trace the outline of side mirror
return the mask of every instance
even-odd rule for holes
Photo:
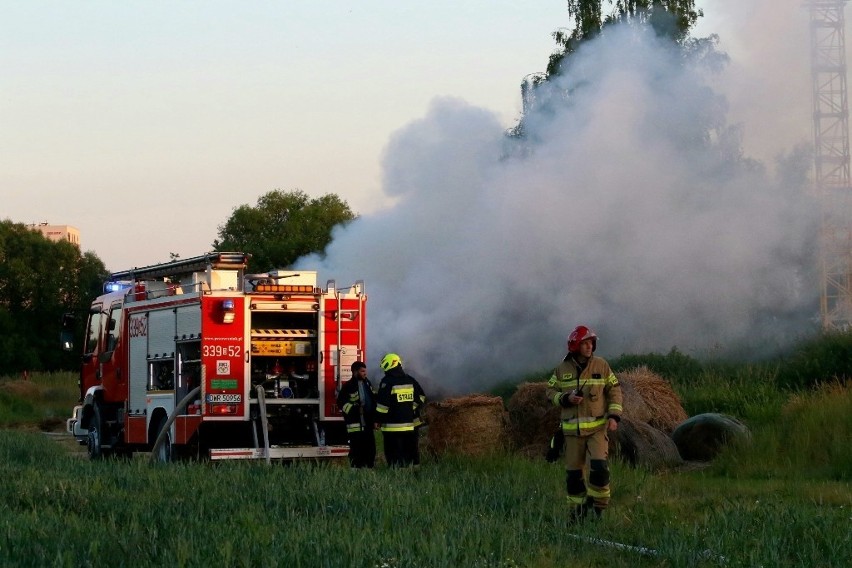
[[[73,350],[74,346],[74,336],[73,331],[69,330],[62,330],[60,333],[60,341],[61,347],[64,351],[69,352]]]
[[[65,351],[69,352],[73,350],[74,346],[74,326],[76,319],[74,315],[70,313],[64,313],[61,321],[60,342],[61,348]]]

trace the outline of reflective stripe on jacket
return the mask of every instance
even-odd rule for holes
[[[416,379],[404,373],[401,367],[396,367],[388,371],[380,383],[376,398],[376,407],[377,419],[381,424],[381,430],[387,432],[398,432],[415,430],[421,423],[420,412],[426,401],[426,396]]]
[[[563,432],[567,435],[584,436],[605,428],[609,417],[621,416],[623,408],[621,388],[617,378],[604,358],[592,356],[588,361],[584,369],[578,375],[578,368],[570,353],[557,367],[548,382],[547,395],[552,404],[559,406],[562,394],[578,390],[582,392],[583,399],[580,405],[561,409],[561,420]]]
[[[358,378],[354,376],[342,384],[336,400],[338,406],[341,410],[346,424],[347,432],[359,432],[372,429],[375,418],[374,400],[362,401],[359,391]],[[365,379],[364,387],[368,392],[366,393],[368,398],[373,394],[372,387],[369,379]]]

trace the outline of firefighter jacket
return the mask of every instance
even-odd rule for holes
[[[376,398],[377,421],[381,423],[381,431],[386,432],[396,432],[413,431],[421,424],[420,413],[426,402],[426,396],[420,385],[415,379],[404,372],[401,367],[397,366],[388,371],[380,383]]]
[[[375,398],[370,381],[365,378],[363,382],[355,376],[343,383],[337,398],[337,405],[341,409],[348,432],[358,432],[372,430],[372,426],[375,421]]]
[[[563,407],[561,413],[562,429],[565,435],[578,436],[586,436],[605,428],[610,417],[619,421],[622,413],[622,394],[619,381],[604,358],[592,356],[584,366],[578,364],[570,353],[557,367],[548,382],[547,397],[555,406],[562,406],[561,399],[563,394],[579,390],[582,394],[582,402],[576,406]]]

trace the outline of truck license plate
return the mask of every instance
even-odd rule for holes
[[[207,394],[207,403],[240,403],[242,400],[241,394]]]

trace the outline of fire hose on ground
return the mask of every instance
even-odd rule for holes
[[[594,537],[580,535],[578,534],[568,534],[568,536],[587,543],[609,548],[635,553],[645,556],[658,557],[662,554],[658,550],[642,546],[635,546]],[[727,558],[721,555],[716,554],[709,550],[705,550],[700,552],[694,553],[694,558],[705,560],[711,560],[723,565],[727,563]]]
[[[164,442],[171,427],[179,414],[200,391],[200,385],[188,393],[178,404],[159,433],[151,452],[150,459],[153,463],[157,461],[157,455],[161,447]],[[257,389],[264,443],[264,452],[267,464],[271,463],[269,452],[269,445],[266,407],[264,398],[265,392],[262,385],[258,385]]]
[[[184,410],[188,404],[200,391],[201,387],[199,386],[188,393],[177,405],[171,415],[166,422],[164,426],[160,431],[152,449],[150,458],[152,462],[157,461],[157,453],[165,440],[172,425],[180,412]]]

